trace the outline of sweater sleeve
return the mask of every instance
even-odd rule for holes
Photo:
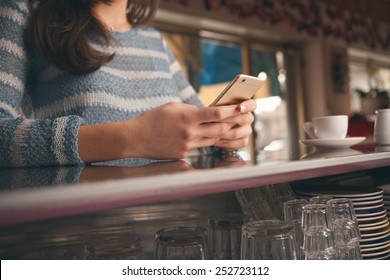
[[[165,40],[163,40],[164,47],[169,59],[170,63],[170,71],[177,86],[180,92],[180,95],[184,103],[193,104],[200,108],[204,106],[198,97],[194,89],[189,82],[181,68],[179,63],[172,52],[169,48]]]
[[[79,116],[69,116],[52,119],[27,119],[21,113],[21,105],[28,92],[27,82],[29,78],[29,66],[31,62],[28,53],[27,26],[29,13],[26,0],[3,0],[0,4],[0,126],[0,168],[9,167],[39,166],[70,165],[81,164],[77,148],[77,136],[82,120]]]

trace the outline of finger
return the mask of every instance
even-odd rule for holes
[[[237,110],[242,113],[252,112],[256,109],[257,105],[255,101],[251,99],[242,102],[237,106]]]
[[[244,138],[232,140],[218,140],[214,145],[214,146],[224,148],[232,149],[237,150],[246,147],[249,142],[249,137],[246,137]]]
[[[231,117],[230,117],[221,121],[222,122],[238,125],[243,125],[250,124],[254,121],[254,117],[252,113],[244,113],[239,115]]]
[[[203,123],[208,122],[216,122],[230,117],[239,115],[240,113],[241,112],[237,109],[237,105],[229,105],[227,106],[206,107],[199,109],[197,113],[198,121]]]
[[[233,127],[233,128],[229,130],[220,137],[221,140],[232,140],[244,138],[250,136],[252,132],[252,127],[249,125],[243,125],[245,126],[241,126]]]
[[[235,125],[234,123],[216,122],[212,122],[210,123],[203,123],[198,126],[197,131],[197,138],[218,138],[218,139],[228,132]]]

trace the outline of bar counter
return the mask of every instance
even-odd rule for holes
[[[155,232],[163,228],[181,226],[207,228],[210,217],[228,213],[242,214],[242,208],[238,199],[238,194],[244,190],[260,190],[265,195],[266,199],[261,207],[267,208],[270,219],[283,219],[283,202],[294,198],[293,185],[313,185],[327,183],[343,182],[373,185],[389,183],[390,152],[371,147],[362,149],[326,150],[310,150],[298,159],[285,158],[272,154],[262,155],[255,164],[251,161],[243,161],[240,157],[232,156],[213,157],[209,156],[195,156],[179,161],[124,160],[93,165],[60,167],[8,169],[0,169],[0,258],[5,259],[154,259]]]
[[[150,161],[142,159],[130,161],[121,161],[97,165],[80,167],[74,166],[64,167],[13,169],[0,169],[0,226],[95,212],[111,209],[141,205],[220,193],[273,184],[289,182],[390,166],[390,152],[376,149],[364,150],[347,149],[347,150],[316,151],[306,154],[298,160],[284,159],[268,159],[255,164],[243,161],[237,158],[229,158],[217,159],[213,157],[199,156],[180,161]]]

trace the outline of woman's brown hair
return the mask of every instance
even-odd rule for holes
[[[92,6],[103,3],[108,5],[114,0],[29,0],[29,5],[31,12],[29,27],[32,35],[32,39],[39,53],[51,63],[55,65],[60,69],[72,74],[82,74],[91,73],[113,59],[114,54],[107,54],[93,48],[89,43],[88,39],[91,34],[95,34],[101,37],[107,44],[113,39],[110,33],[107,29],[92,13]],[[128,0],[128,20],[132,25],[145,24],[151,21],[157,8],[159,1],[153,0]]]

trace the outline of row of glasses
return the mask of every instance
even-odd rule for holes
[[[344,199],[338,199],[319,197],[315,200],[297,199],[284,202],[284,220],[271,219],[251,220],[245,223],[244,214],[225,214],[209,217],[207,231],[200,228],[179,227],[164,229],[157,232],[155,236],[155,259],[162,259],[292,259],[361,259],[359,242],[360,238],[360,233],[351,201]]]
[[[360,244],[360,233],[352,202],[344,198],[332,198],[328,196],[314,197],[308,201],[304,199],[298,199],[286,202],[284,205],[285,213],[285,220],[294,224],[298,248],[298,259],[361,259]]]
[[[292,225],[282,220],[260,220],[243,223],[243,215],[239,214],[226,214],[209,218],[207,233],[208,238],[206,240],[206,232],[200,228],[190,227],[182,227],[164,228],[155,233],[155,259],[176,260],[183,259],[202,260],[210,258],[219,260],[236,259],[243,259],[247,260],[256,259],[267,259],[284,260],[297,259],[297,248],[295,238],[295,234]]]

